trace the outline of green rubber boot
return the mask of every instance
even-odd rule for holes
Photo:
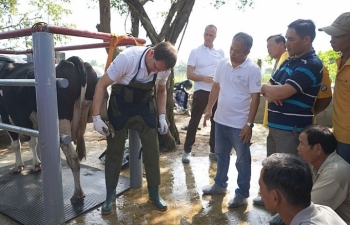
[[[159,190],[158,186],[148,186],[149,196],[149,202],[151,202],[156,206],[158,210],[162,211],[166,211],[167,209],[167,205],[165,201],[159,196]]]
[[[109,187],[105,188],[107,189],[106,199],[102,207],[102,214],[106,215],[111,213],[113,208],[113,205],[115,205],[116,195],[116,187]]]

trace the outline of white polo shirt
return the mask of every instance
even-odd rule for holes
[[[128,85],[137,72],[140,60],[141,55],[147,48],[143,46],[134,46],[125,49],[115,58],[109,67],[106,71],[110,79],[115,81],[115,83],[120,84]],[[147,53],[146,51],[142,57],[141,62],[140,69],[137,75],[136,80],[141,83],[146,83],[153,80],[154,72],[148,74],[147,69],[145,63],[145,57]],[[169,70],[167,71],[159,72],[156,79],[156,84],[165,85],[171,71]]]
[[[251,98],[251,93],[260,93],[261,81],[261,74],[260,69],[257,64],[248,58],[240,65],[234,69],[229,58],[225,58],[220,61],[217,67],[216,73],[213,81],[219,83],[220,87],[220,92],[219,92],[217,109],[214,116],[214,121],[220,124],[231,127],[241,129],[247,122],[250,108]]]
[[[189,57],[187,65],[195,67],[194,68],[194,73],[201,76],[214,76],[217,66],[219,62],[223,57],[224,59],[224,54],[223,50],[219,49],[215,49],[214,47],[210,49],[203,44],[197,48],[192,50]],[[212,83],[208,83],[203,81],[195,81],[194,84],[194,91],[201,90],[207,91],[211,92]]]

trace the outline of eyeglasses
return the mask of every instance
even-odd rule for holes
[[[156,61],[158,61],[153,58],[154,62],[153,63],[153,71],[156,72],[162,72],[170,70],[169,69],[163,70],[159,69],[156,65]]]
[[[156,65],[155,63],[156,61],[154,58],[154,62],[153,69],[155,72],[160,72],[160,68],[159,70]]]

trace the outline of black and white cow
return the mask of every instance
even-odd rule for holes
[[[90,64],[84,62],[78,57],[73,56],[66,60],[62,60],[56,67],[56,78],[66,78],[69,82],[68,88],[61,88],[57,87],[57,100],[58,108],[59,130],[60,135],[67,135],[71,136],[72,140],[76,145],[76,151],[72,143],[68,144],[60,143],[61,148],[66,157],[67,163],[71,169],[73,174],[75,185],[74,193],[71,199],[71,203],[82,203],[85,196],[80,184],[80,161],[86,157],[86,152],[84,139],[84,135],[90,112],[95,86],[98,80],[96,73]],[[2,122],[32,129],[38,129],[37,118],[37,109],[35,87],[19,86],[1,86],[1,94],[0,103],[4,108],[0,108],[1,112]],[[34,63],[29,63],[22,64],[18,63],[7,63],[0,69],[0,79],[34,79]],[[13,173],[20,173],[24,166],[21,156],[20,143],[18,134],[9,131],[12,140],[11,145],[15,152],[16,158],[15,168],[11,169]],[[33,155],[33,171],[41,171],[41,163],[38,157],[36,149],[37,145],[37,138],[31,137],[29,142]]]

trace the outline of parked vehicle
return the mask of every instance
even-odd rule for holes
[[[177,114],[183,114],[188,113],[186,114],[190,115],[191,109],[191,104],[189,104],[189,98],[190,100],[192,96],[189,92],[192,87],[192,83],[190,80],[186,80],[184,81],[178,82],[174,84],[173,98],[174,104],[174,113]]]

